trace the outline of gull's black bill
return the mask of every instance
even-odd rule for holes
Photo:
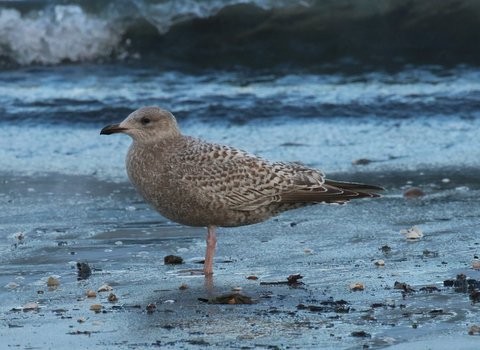
[[[110,134],[122,132],[126,130],[126,128],[123,128],[118,125],[120,124],[114,124],[106,126],[100,131],[101,136],[102,135],[110,135]]]

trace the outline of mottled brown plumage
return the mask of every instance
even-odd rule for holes
[[[105,134],[123,132],[134,138],[126,159],[127,174],[137,190],[159,213],[173,221],[190,226],[205,226],[209,228],[209,236],[211,243],[215,245],[215,226],[238,226],[258,223],[284,211],[318,203],[343,203],[355,198],[376,197],[380,187],[361,184],[349,183],[328,180],[321,171],[295,163],[271,162],[234,148],[222,145],[210,143],[181,134],[175,119],[171,113],[157,107],[144,107],[132,113],[120,124],[105,127],[100,133]],[[208,258],[208,241],[206,265],[209,259],[213,259],[213,251]],[[206,274],[212,273],[211,266],[204,269]]]

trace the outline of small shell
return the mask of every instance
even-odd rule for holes
[[[408,229],[404,229],[400,230],[400,233],[405,236],[406,239],[409,240],[418,240],[423,237],[423,232],[416,226],[411,227],[413,228]]]
[[[30,302],[28,303],[24,304],[22,308],[24,312],[31,311],[35,311],[39,309],[39,307],[38,303],[34,302]]]
[[[87,298],[95,298],[96,296],[96,292],[92,290],[87,290],[86,293]]]
[[[17,283],[12,281],[12,282],[7,283],[4,287],[8,289],[14,289],[19,287],[20,285]]]
[[[112,291],[113,289],[110,285],[106,284],[102,285],[98,290],[98,292],[101,292]]]
[[[480,260],[478,259],[474,259],[472,262],[472,268],[476,270],[480,270]]]
[[[384,267],[385,265],[385,261],[383,259],[379,259],[374,261],[374,265],[378,267]]]
[[[350,286],[349,287],[351,291],[363,291],[365,289],[365,285],[361,282],[357,282],[350,284]]]

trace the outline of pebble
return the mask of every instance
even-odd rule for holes
[[[251,275],[246,277],[248,280],[258,280],[258,277],[254,275]]]
[[[60,284],[59,280],[56,278],[52,276],[50,276],[47,281],[47,286],[50,287],[55,288],[59,286]]]
[[[94,311],[95,312],[100,312],[102,309],[102,305],[100,304],[93,304],[90,306],[90,310]]]
[[[156,309],[156,305],[152,303],[151,303],[147,305],[146,308],[147,313],[153,313]]]
[[[357,282],[350,284],[350,286],[349,287],[351,291],[363,291],[365,289],[365,285],[361,282]]]
[[[179,290],[184,290],[188,289],[188,285],[184,283],[183,283],[179,286]]]
[[[469,329],[468,334],[471,335],[480,334],[480,326],[476,325],[472,325]]]
[[[385,261],[382,259],[377,259],[379,260],[374,260],[374,265],[378,267],[384,267],[385,265]]]
[[[110,293],[108,297],[108,301],[112,303],[114,303],[118,301],[118,297],[113,293]]]
[[[102,285],[98,290],[98,292],[101,292],[112,291],[113,289],[110,285],[106,284]]]
[[[183,258],[179,256],[171,255],[169,255],[164,257],[164,264],[183,264]]]
[[[403,196],[405,198],[417,198],[421,197],[425,195],[425,192],[421,189],[417,187],[411,187],[404,191]]]
[[[96,292],[92,290],[90,290],[90,289],[86,291],[86,294],[87,298],[95,298],[96,296]]]

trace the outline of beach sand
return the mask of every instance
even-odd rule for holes
[[[93,177],[48,174],[35,177],[15,177],[3,174],[0,179],[2,189],[0,199],[1,224],[0,313],[2,347],[23,349],[70,348],[86,349],[202,348],[208,345],[220,348],[383,348],[391,345],[439,348],[446,344],[462,344],[462,349],[475,348],[476,344],[468,333],[471,326],[477,324],[479,307],[472,302],[468,292],[443,284],[463,272],[468,278],[480,279],[480,271],[472,269],[472,262],[479,253],[478,222],[480,211],[476,202],[480,185],[475,168],[409,172],[380,173],[336,174],[336,178],[381,184],[388,189],[382,199],[355,201],[344,206],[319,205],[286,213],[264,223],[240,228],[220,229],[213,285],[205,283],[204,277],[190,272],[200,269],[205,247],[204,229],[184,227],[167,221],[143,203],[129,184],[101,181]],[[250,297],[254,304],[216,304],[205,302],[221,295],[236,292]],[[400,180],[412,179],[427,195],[417,199],[404,199]],[[407,241],[399,230],[418,226],[425,234],[419,241]],[[93,272],[87,279],[78,280],[77,263],[87,263]],[[162,258],[172,254],[184,258],[182,265],[165,265]],[[291,274],[302,274],[302,284],[290,285],[284,283]],[[95,298],[87,298],[86,290],[97,291],[104,284],[111,286],[111,291],[97,292]],[[361,283],[365,290],[351,291],[351,284]],[[116,302],[107,301],[111,292],[118,298]],[[402,290],[394,288],[395,282],[405,283]],[[92,304],[99,304],[100,312],[91,311]],[[385,266],[375,266],[375,260],[384,260]]]

